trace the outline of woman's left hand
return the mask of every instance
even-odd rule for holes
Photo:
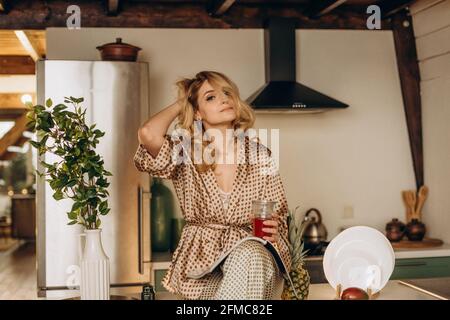
[[[270,235],[268,236],[264,236],[263,239],[267,240],[273,243],[276,243],[278,239],[279,235],[278,230],[278,215],[274,213],[271,220],[265,220],[263,223],[265,227],[261,229],[263,230],[262,231],[268,234]]]

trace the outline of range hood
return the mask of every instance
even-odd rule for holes
[[[264,34],[265,58],[265,71],[266,83],[246,100],[254,109],[257,113],[305,112],[314,113],[337,109],[347,108],[348,105],[299,83],[296,80],[295,28],[295,21],[288,18],[275,18],[268,21]]]

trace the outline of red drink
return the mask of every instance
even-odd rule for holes
[[[263,238],[265,236],[271,236],[262,230],[265,226],[263,223],[265,221],[270,219],[264,218],[254,218],[253,221],[253,235],[257,237]]]
[[[270,228],[270,226],[265,226],[264,221],[272,219],[272,213],[274,212],[274,208],[276,203],[275,201],[261,200],[254,200],[252,203],[253,230],[253,235],[257,237],[263,238],[265,236],[271,236],[271,234],[264,232],[262,228]]]

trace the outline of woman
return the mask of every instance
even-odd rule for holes
[[[162,282],[167,290],[185,299],[275,299],[280,297],[283,286],[283,279],[277,263],[264,245],[256,241],[237,241],[252,235],[251,213],[252,201],[258,199],[277,201],[278,206],[272,220],[265,221],[266,240],[270,241],[277,249],[285,266],[291,266],[287,240],[287,203],[281,179],[278,173],[267,174],[267,170],[274,170],[269,149],[241,134],[252,127],[254,120],[253,109],[240,99],[238,88],[229,78],[218,72],[204,71],[199,73],[192,79],[184,79],[177,82],[179,90],[177,101],[153,116],[138,131],[139,146],[134,159],[136,167],[141,171],[149,172],[150,176],[172,179],[186,223],[169,269]],[[171,122],[178,117],[178,128],[185,134],[178,138],[166,134]],[[205,132],[207,141],[202,140]]]

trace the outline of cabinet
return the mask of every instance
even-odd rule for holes
[[[36,216],[35,195],[13,195],[12,198],[11,211],[12,233],[13,237],[15,238],[31,240],[35,240],[36,236]]]
[[[396,263],[394,271],[391,277],[392,280],[399,279],[429,278],[442,277],[446,277],[450,276],[450,257],[432,257],[428,258],[420,258],[400,259],[396,259]]]

